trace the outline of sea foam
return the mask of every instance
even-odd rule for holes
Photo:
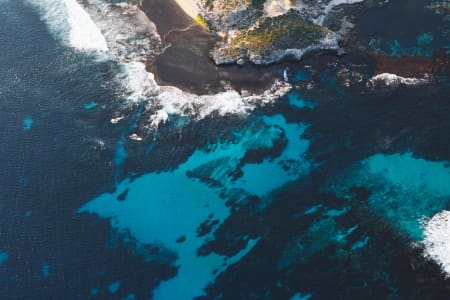
[[[203,119],[215,113],[222,116],[228,114],[243,114],[257,107],[271,102],[288,92],[292,88],[289,84],[281,80],[276,81],[266,92],[258,95],[248,93],[244,91],[239,92],[231,89],[215,95],[197,95],[185,92],[175,87],[167,86],[159,86],[156,82],[152,73],[146,71],[145,63],[161,53],[161,39],[157,32],[156,27],[136,5],[125,3],[108,3],[101,0],[87,0],[80,4],[74,0],[27,0],[37,7],[43,19],[47,24],[51,32],[69,46],[80,51],[94,50],[102,59],[106,58],[117,62],[119,68],[115,80],[120,89],[119,95],[128,103],[145,102],[146,108],[151,114],[146,127],[152,130],[169,121],[172,115],[188,116],[193,120]]]
[[[115,60],[126,63],[135,62],[140,62],[145,63],[161,53],[160,47],[161,43],[161,39],[157,31],[155,24],[150,21],[145,14],[135,5],[123,2],[119,3],[111,3],[100,0],[85,0],[83,3],[83,8],[100,30]]]
[[[78,49],[85,50],[89,50],[108,51],[108,47],[105,39],[102,34],[100,30],[81,6],[74,0],[64,0],[66,7],[68,15],[68,21],[70,25],[70,35],[69,39],[72,46]]]
[[[331,189],[341,196],[347,197],[349,191],[342,193],[342,186],[346,189],[356,186],[362,186],[368,188],[371,192],[368,203],[371,210],[393,226],[400,232],[424,246],[424,254],[435,261],[450,277],[450,211],[445,210],[450,202],[450,171],[447,165],[448,161],[431,161],[416,157],[410,152],[393,154],[376,154],[362,161],[350,169],[349,175],[344,176],[343,180],[337,184],[333,183]]]
[[[90,51],[109,52],[106,41],[97,25],[93,22],[91,18],[76,0],[29,0],[27,1],[37,8],[42,18],[46,23],[50,31],[54,33],[69,46],[81,51]]]
[[[311,15],[316,17],[310,20],[317,25],[322,26],[327,18],[333,10],[342,5],[346,5],[358,3],[365,0],[342,0],[320,1],[314,2],[313,6],[306,1],[275,0],[268,0],[264,2],[264,12],[266,16],[273,17],[278,16],[286,13],[292,9],[303,12],[306,11]]]
[[[395,88],[402,85],[409,86],[422,85],[430,83],[430,77],[426,74],[421,78],[411,77],[413,78],[406,78],[395,74],[387,73],[383,73],[372,77],[367,83],[367,86],[372,88],[377,87],[382,87]]]
[[[435,215],[425,224],[424,233],[424,239],[425,251],[426,255],[434,260],[441,266],[442,270],[446,273],[447,277],[450,277],[450,211],[444,210]]]

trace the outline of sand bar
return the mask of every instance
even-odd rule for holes
[[[186,14],[190,16],[192,19],[196,19],[196,18],[199,14],[200,11],[196,3],[196,1],[192,0],[175,0],[178,5],[184,10]]]

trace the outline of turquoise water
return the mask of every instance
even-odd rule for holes
[[[235,132],[236,142],[218,141],[201,150],[197,150],[181,165],[172,171],[146,174],[132,181],[126,180],[120,183],[113,194],[103,194],[82,207],[78,212],[89,212],[104,218],[111,218],[111,225],[119,231],[127,230],[142,244],[159,244],[175,252],[178,257],[177,263],[180,267],[177,276],[161,285],[154,293],[155,299],[188,299],[202,294],[202,289],[220,273],[230,265],[240,260],[256,244],[257,240],[248,240],[247,246],[234,256],[229,257],[213,254],[206,256],[198,256],[197,249],[214,236],[210,235],[198,236],[198,228],[204,222],[213,219],[218,227],[230,216],[230,209],[226,204],[227,194],[236,189],[242,190],[243,195],[256,195],[261,197],[308,172],[310,165],[303,156],[308,148],[309,142],[300,138],[307,126],[295,124],[288,124],[280,114],[254,122],[253,126]],[[243,176],[234,181],[232,175],[248,151],[253,149],[270,148],[283,136],[287,139],[287,143],[281,155],[275,159],[267,159],[261,164],[247,164],[242,167]],[[116,168],[120,167],[126,158],[126,153],[123,149],[123,137],[119,143],[114,161]],[[119,198],[126,190],[125,199]],[[216,183],[212,187],[207,184],[212,181]],[[288,163],[290,168],[286,169]]]
[[[289,299],[292,300],[307,300],[312,299],[313,295],[311,294],[304,294],[298,293],[296,294]]]
[[[325,216],[334,217],[338,217],[343,215],[347,213],[351,210],[351,207],[347,206],[340,209],[331,209],[325,212],[324,214]]]
[[[46,278],[50,275],[50,265],[46,263],[45,262],[42,266],[42,275],[45,279]]]
[[[370,239],[370,237],[365,237],[363,240],[355,242],[351,247],[351,250],[356,250],[364,247],[369,243]]]
[[[283,131],[287,140],[287,144],[282,154],[277,159],[265,159],[262,163],[254,164],[247,164],[242,168],[243,176],[235,182],[236,187],[241,188],[252,194],[262,197],[271,191],[281,187],[288,182],[296,179],[301,175],[305,175],[309,172],[310,164],[304,157],[304,155],[308,149],[309,145],[309,141],[300,137],[308,127],[304,124],[287,124],[282,115],[276,115],[271,117],[264,117],[263,119],[266,124],[275,128],[280,127]]]
[[[84,107],[86,110],[90,110],[98,106],[98,103],[97,103],[93,101],[90,102],[84,105]]]
[[[311,78],[311,74],[310,74],[309,70],[298,70],[294,75],[295,82],[296,81],[302,81],[309,80]]]
[[[33,119],[30,117],[26,117],[23,122],[23,127],[24,131],[27,131],[31,129],[33,124]]]
[[[299,63],[285,62],[274,67],[276,77],[283,68],[294,89],[287,96],[243,115],[212,116],[202,120],[173,116],[156,131],[148,132],[148,102],[130,103],[123,98],[121,66],[75,50],[65,44],[47,28],[35,9],[20,1],[10,1],[0,9],[0,45],[2,49],[0,77],[0,166],[0,299],[191,299],[195,298],[233,300],[245,299],[296,300],[337,299],[448,300],[450,292],[437,264],[422,258],[421,245],[423,227],[429,217],[449,207],[450,191],[448,132],[448,91],[435,82],[428,86],[383,91],[366,89],[365,83],[344,87],[337,73],[343,68],[372,77],[372,61],[364,57],[323,55],[309,57]],[[388,8],[396,14],[374,10],[376,18],[367,17],[368,38],[380,39],[379,48],[390,55],[418,54],[427,56],[442,40],[434,16],[424,14],[423,20],[431,19],[431,25],[408,22],[417,19],[412,12],[421,11],[424,1],[392,1]],[[69,1],[45,0],[44,10],[56,8]],[[110,120],[118,115],[125,118],[113,125]],[[134,133],[140,134],[140,141],[129,138]]]
[[[1,265],[6,262],[9,256],[10,255],[6,252],[0,251],[0,265]]]
[[[323,204],[320,204],[313,206],[310,208],[304,211],[304,215],[308,215],[316,213],[322,208],[324,207]]]
[[[367,44],[373,51],[384,54],[394,56],[416,55],[428,57],[432,56],[437,51],[442,48],[447,46],[448,40],[442,34],[446,29],[448,25],[444,22],[444,17],[436,13],[431,9],[425,7],[433,1],[425,0],[413,0],[411,1],[393,1],[387,4],[385,8],[371,10],[362,15],[357,22],[358,33],[363,39],[367,39]]]
[[[396,40],[388,41],[383,40],[380,38],[372,38],[369,42],[369,47],[376,52],[398,57],[405,56],[417,56],[432,57],[435,53],[436,49],[433,43],[434,38],[432,34],[428,32],[425,32],[416,36],[416,43],[411,46],[406,45],[402,45],[400,41]]]
[[[411,152],[392,154],[392,155],[379,154],[369,157],[353,167],[347,176],[331,184],[331,189],[344,196],[349,197],[348,190],[353,187],[364,186],[369,188],[372,192],[369,202],[373,210],[411,238],[420,241],[423,237],[423,222],[445,208],[450,202],[450,170],[446,162],[437,162],[429,161],[419,158],[415,158]]]
[[[317,103],[300,98],[300,95],[297,93],[290,93],[288,96],[288,98],[289,104],[299,109],[307,108],[312,109],[314,109],[317,105]]]
[[[99,293],[99,289],[97,288],[93,288],[95,289],[91,289],[90,294],[91,296],[95,296]]]
[[[113,294],[117,293],[120,287],[120,282],[118,281],[116,282],[111,283],[108,285],[108,289],[111,294]]]

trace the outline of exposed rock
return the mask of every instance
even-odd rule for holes
[[[241,59],[247,59],[254,64],[265,65],[280,61],[286,57],[290,57],[299,61],[306,54],[312,51],[325,50],[341,52],[339,45],[340,36],[336,33],[326,28],[303,21],[300,14],[294,11],[291,11],[283,15],[271,18],[264,17],[251,29],[234,33],[234,37],[227,42],[218,44],[216,48],[211,51],[211,55],[216,64],[223,64],[235,62]]]
[[[113,118],[110,120],[111,124],[118,124],[123,118],[124,120],[124,116],[120,116]]]
[[[430,79],[428,75],[426,75],[422,78],[407,78],[399,76],[395,74],[386,73],[382,73],[377,75],[373,77],[368,81],[367,85],[372,88],[376,87],[395,88],[401,85],[405,85],[409,86],[420,85],[426,84],[430,82]]]
[[[241,66],[244,65],[245,65],[246,62],[243,58],[239,58],[241,59],[238,59],[236,63]]]
[[[141,137],[135,133],[132,134],[128,137],[132,140],[137,141],[141,141],[143,140],[142,137]]]
[[[265,65],[277,62],[287,57],[299,60],[306,54],[315,51],[330,51],[342,53],[339,43],[342,39],[341,35],[323,26],[341,7],[348,7],[368,0],[327,0],[321,1],[295,0],[197,0],[203,18],[212,30],[223,36],[223,41],[217,44],[210,54],[215,63],[219,65],[237,63],[241,64],[246,61],[256,64]],[[343,19],[341,27],[347,29],[340,32],[345,34],[352,28],[352,24],[347,19]]]

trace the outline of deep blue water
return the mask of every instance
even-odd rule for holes
[[[449,25],[444,16],[436,14],[433,9],[424,9],[425,6],[434,2],[432,1],[414,0],[412,1],[392,1],[385,6],[370,11],[363,14],[358,22],[358,31],[361,37],[367,40],[369,47],[377,52],[384,53],[394,56],[419,55],[430,57],[440,48],[448,46],[448,36],[445,35]]]
[[[34,10],[24,3],[10,1],[0,9],[0,293],[0,299],[187,299],[199,296],[204,299],[450,299],[447,280],[435,262],[423,258],[420,246],[424,234],[420,219],[450,208],[449,87],[439,82],[423,87],[402,88],[388,92],[368,90],[363,83],[346,88],[339,83],[338,70],[351,64],[332,55],[290,65],[289,77],[295,89],[273,105],[255,110],[245,118],[238,116],[217,117],[189,123],[181,117],[178,124],[164,125],[153,137],[137,143],[127,137],[145,122],[142,105],[124,106],[114,78],[120,68],[116,63],[95,58],[66,47],[52,35]],[[396,31],[374,31],[378,36],[412,45],[422,30],[403,36],[408,26],[398,20],[396,7],[382,15]],[[433,34],[439,30],[432,21],[418,27]],[[118,125],[111,124],[110,120],[119,110],[125,117]],[[314,80],[315,89],[302,88],[307,80]],[[369,64],[355,71],[371,75]],[[368,19],[380,17],[377,11]]]
[[[157,263],[144,264],[142,257],[132,256],[121,238],[117,238],[117,246],[113,247],[108,222],[74,213],[82,204],[102,190],[113,188],[115,170],[110,164],[121,133],[109,123],[113,110],[111,104],[116,97],[115,92],[103,83],[111,81],[115,67],[109,63],[92,63],[92,59],[81,55],[59,44],[48,31],[45,25],[30,7],[20,2],[10,2],[0,10],[1,55],[0,132],[0,163],[2,170],[0,175],[1,229],[0,247],[2,255],[0,295],[2,299],[88,299],[92,288],[107,286],[123,277],[121,287],[126,288],[138,278],[149,277],[146,286],[138,285],[133,288],[136,295],[142,297],[148,296],[157,278],[164,278],[175,270]],[[108,289],[99,289],[98,296],[104,298],[109,294]],[[92,100],[100,105],[89,110],[84,109]],[[99,153],[100,142],[104,143],[108,150]]]

